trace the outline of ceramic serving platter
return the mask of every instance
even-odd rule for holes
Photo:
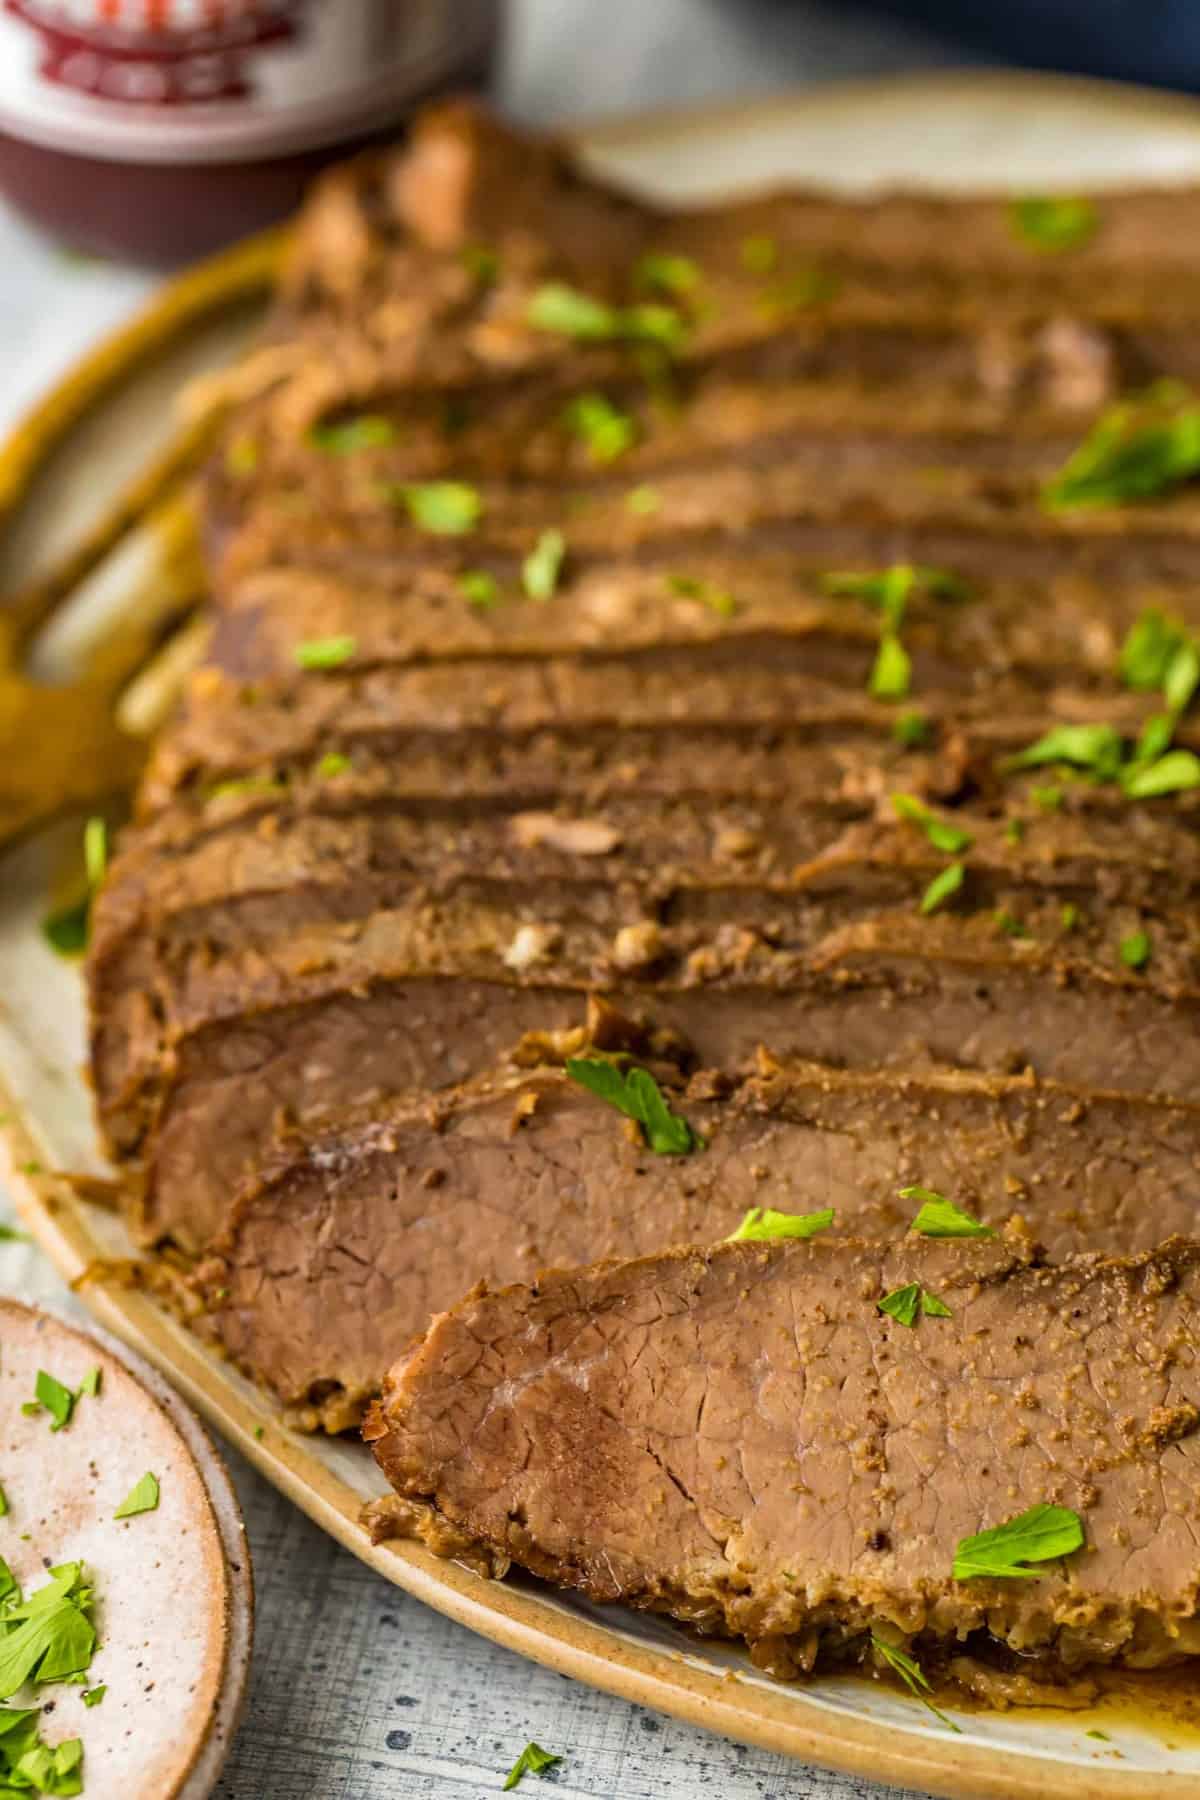
[[[1005,1800],[1200,1799],[1200,1737],[1132,1714],[954,1714],[955,1733],[894,1687],[845,1678],[787,1687],[760,1676],[734,1648],[702,1644],[658,1620],[577,1603],[528,1582],[489,1583],[414,1546],[372,1546],[358,1523],[361,1506],[384,1485],[361,1445],[306,1438],[287,1430],[264,1397],[208,1352],[145,1294],[104,1274],[102,1262],[130,1251],[116,1218],[49,1170],[100,1172],[82,1066],[83,1022],[79,969],[53,956],[39,932],[49,892],[79,825],[65,823],[0,859],[0,1171],[39,1242],[99,1321],[141,1352],[276,1485],[341,1542],[395,1583],[473,1629],[567,1674],[718,1731],[814,1762],[941,1795]],[[1200,106],[1134,90],[1036,77],[954,76],[835,86],[750,107],[653,117],[578,132],[580,148],[592,164],[662,197],[694,199],[787,180],[863,190],[898,183],[997,191],[1200,180]],[[137,485],[149,461],[169,459],[176,425],[163,399],[192,376],[229,360],[255,321],[246,294],[270,264],[269,247],[184,278],[118,343],[93,357],[23,425],[0,459],[0,578],[9,594],[69,563],[75,611],[49,660],[61,662],[152,590],[160,575],[161,540],[138,523]],[[129,529],[106,529],[124,507]],[[216,303],[236,291],[240,304],[222,309]],[[3,753],[37,755],[33,743]]]

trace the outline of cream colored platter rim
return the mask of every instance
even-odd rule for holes
[[[96,1278],[95,1263],[123,1247],[109,1216],[44,1167],[82,1165],[80,1034],[63,979],[38,940],[26,872],[12,921],[0,892],[0,1127],[0,1170],[36,1240],[99,1322],[143,1355],[282,1492],[353,1553],[405,1590],[483,1635],[567,1675],[721,1733],[838,1770],[968,1800],[1038,1800],[1052,1787],[1061,1800],[1158,1800],[1165,1788],[1180,1800],[1200,1800],[1200,1745],[1172,1753],[1142,1732],[1111,1746],[1087,1741],[1083,1725],[962,1713],[957,1737],[892,1689],[831,1680],[806,1688],[771,1683],[731,1650],[698,1644],[658,1620],[580,1605],[527,1583],[490,1583],[413,1545],[372,1545],[358,1521],[362,1501],[384,1486],[362,1448],[307,1439],[287,1429],[258,1392],[137,1289]],[[683,199],[779,182],[864,188],[925,182],[984,190],[1200,180],[1200,107],[1183,98],[1083,81],[988,72],[841,83],[761,102],[598,122],[572,133],[589,163],[665,197]],[[88,384],[100,394],[139,334],[137,324],[89,356],[15,431],[0,454],[0,503],[18,494],[36,468],[49,425],[69,418]],[[162,340],[203,315],[205,298],[219,298],[223,277],[200,269],[168,287],[143,313],[139,328]],[[44,1034],[32,1028],[45,1004]],[[237,252],[223,267],[237,274]]]

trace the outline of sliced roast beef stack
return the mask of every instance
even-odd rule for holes
[[[1086,1255],[1046,1269],[1009,1246],[816,1240],[731,1244],[546,1275],[531,1286],[474,1289],[391,1372],[366,1432],[398,1495],[378,1508],[377,1530],[417,1534],[438,1550],[499,1570],[511,1561],[598,1598],[666,1611],[702,1630],[746,1637],[758,1663],[788,1675],[828,1658],[959,1649],[975,1632],[1054,1672],[1110,1661],[1144,1669],[1200,1654],[1200,1450],[1197,1355],[1200,1344],[1200,1246],[1176,1241],[1140,1257]],[[1022,1538],[1002,1557],[971,1541],[1037,1509],[1041,1525],[1062,1531],[1058,1554]],[[911,1283],[942,1309],[908,1325],[878,1304]]]
[[[1200,743],[1187,662],[1200,621],[1200,501],[1187,479],[1188,380],[1200,374],[1193,194],[1105,195],[1071,247],[1047,248],[1005,199],[847,201],[798,193],[672,213],[607,189],[552,145],[516,136],[469,106],[430,113],[406,150],[333,174],[304,215],[265,339],[228,380],[232,419],[206,490],[214,621],[208,658],[156,751],[91,920],[92,1071],[103,1132],[128,1173],[130,1223],[145,1247],[167,1246],[195,1323],[309,1427],[353,1426],[396,1357],[480,1279],[528,1285],[464,1301],[387,1381],[380,1454],[424,1535],[747,1634],[780,1669],[860,1646],[864,1622],[939,1640],[987,1615],[1016,1649],[1152,1661],[1195,1600],[1196,1568],[1144,1547],[1194,1514],[1191,1250],[1119,1260],[1200,1231]],[[949,1582],[954,1538],[995,1520],[1007,1491],[1096,1510],[1093,1554],[1043,1583],[976,1595]],[[1077,445],[1135,425],[1177,467],[1083,506],[1062,502]],[[910,1186],[941,1193],[999,1232],[1004,1248],[936,1247],[907,1237]],[[686,1135],[669,1148],[581,1083],[580,1064],[643,1077]],[[811,1246],[653,1253],[727,1238],[748,1210],[836,1216]],[[909,1328],[876,1312],[874,1298],[920,1276],[953,1310]],[[1108,1418],[1087,1414],[1072,1345],[1092,1334],[1113,1369]],[[558,1487],[591,1446],[622,1514],[585,1481],[560,1514]],[[650,1259],[529,1288],[540,1270],[604,1257]],[[935,1447],[953,1476],[943,1517],[916,1472]],[[854,1506],[826,1529],[822,1496],[853,1476]],[[851,1371],[835,1412],[821,1367]]]

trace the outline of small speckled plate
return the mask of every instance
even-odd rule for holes
[[[101,1703],[85,1707],[82,1685],[58,1684],[19,1693],[12,1702],[42,1707],[41,1736],[50,1744],[78,1736],[83,1744],[86,1800],[197,1800],[209,1795],[238,1722],[249,1663],[253,1608],[250,1564],[241,1513],[224,1467],[203,1428],[157,1373],[106,1334],[82,1332],[50,1313],[0,1298],[0,1478],[9,1508],[0,1521],[0,1552],[27,1596],[45,1583],[48,1566],[79,1560],[95,1588],[99,1645],[88,1672],[88,1687],[106,1685]],[[48,1412],[25,1413],[41,1369],[75,1391],[92,1368],[100,1371],[98,1392],[79,1396],[67,1426],[54,1432]],[[113,1516],[137,1481],[149,1471],[159,1480],[158,1507],[122,1520]]]
[[[101,1173],[85,1080],[83,1009],[78,971],[51,955],[39,932],[54,874],[79,828],[67,825],[0,859],[0,1116],[0,1170],[42,1248],[97,1318],[148,1356],[273,1482],[323,1528],[399,1586],[476,1631],[574,1677],[684,1719],[819,1764],[963,1800],[1200,1800],[1200,1734],[1164,1728],[1137,1714],[957,1713],[955,1735],[894,1686],[839,1678],[786,1686],[757,1673],[734,1648],[693,1640],[663,1621],[612,1607],[598,1610],[520,1579],[491,1584],[410,1544],[371,1546],[358,1518],[384,1483],[362,1444],[305,1439],[287,1429],[268,1401],[142,1293],[96,1272],[97,1259],[130,1254],[118,1219],[48,1170]],[[897,183],[997,192],[1200,181],[1200,107],[1186,99],[1096,83],[997,73],[834,84],[772,101],[579,128],[579,149],[593,165],[664,199],[693,199],[787,181],[861,191]],[[79,636],[157,591],[166,575],[159,543],[138,515],[147,467],[172,468],[170,395],[186,379],[227,362],[254,323],[252,293],[270,277],[271,243],[249,246],[174,283],[141,319],[83,361],[0,449],[0,588],[18,592],[40,582],[77,594]]]

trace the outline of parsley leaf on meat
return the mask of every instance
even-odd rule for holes
[[[1122,938],[1119,947],[1120,960],[1125,966],[1134,971],[1141,970],[1151,958],[1151,941],[1147,932],[1142,928]]]
[[[1200,786],[1200,757],[1187,749],[1173,749],[1153,761],[1135,763],[1122,776],[1122,784],[1126,793],[1132,798],[1152,798]]]
[[[941,871],[928,885],[923,894],[919,906],[920,914],[928,916],[937,910],[962,887],[965,876],[965,865],[961,862],[954,862]]]
[[[654,1077],[645,1069],[635,1066],[624,1072],[612,1061],[603,1057],[568,1059],[565,1072],[571,1080],[607,1102],[640,1125],[649,1148],[657,1154],[685,1154],[703,1147],[703,1141],[682,1117],[671,1112]]]
[[[959,1733],[962,1729],[930,1700],[931,1685],[916,1661],[903,1650],[888,1643],[873,1631],[870,1635],[871,1645],[892,1671],[898,1675],[909,1690],[936,1717],[952,1731]]]
[[[970,835],[957,826],[941,818],[914,796],[897,792],[890,795],[893,809],[901,819],[919,825],[933,848],[951,854],[956,854],[970,849],[973,841]]]
[[[405,485],[397,490],[398,497],[404,504],[413,523],[420,529],[436,535],[460,535],[470,532],[478,523],[483,511],[482,498],[475,488],[465,483],[447,480]]]
[[[732,594],[713,583],[683,574],[675,574],[667,576],[667,585],[672,592],[682,597],[698,601],[720,616],[727,617],[733,616],[737,610],[737,604]]]
[[[950,1309],[938,1298],[921,1287],[919,1283],[911,1282],[894,1290],[877,1303],[878,1310],[892,1317],[905,1327],[915,1328],[918,1316],[952,1317]]]
[[[1083,1546],[1085,1539],[1082,1521],[1074,1511],[1060,1506],[1041,1503],[1001,1525],[961,1540],[956,1549],[952,1571],[953,1579],[960,1580],[985,1578],[1034,1579],[1037,1572],[1021,1565],[1049,1561],[1071,1554]]]
[[[493,575],[488,571],[480,569],[464,571],[458,578],[458,588],[469,604],[481,610],[489,610],[497,604],[499,598],[498,585]]]
[[[896,742],[906,748],[916,748],[925,743],[930,735],[930,721],[926,715],[916,710],[909,710],[898,715],[892,724],[892,735]]]
[[[586,444],[591,458],[598,463],[612,462],[629,449],[636,440],[637,432],[633,418],[617,409],[603,393],[592,391],[577,395],[566,408],[564,419],[569,429]]]
[[[639,259],[634,270],[635,285],[646,291],[656,291],[672,295],[684,294],[697,286],[701,278],[700,268],[692,259],[677,254],[648,252]]]
[[[32,1413],[42,1408],[51,1415],[51,1431],[56,1432],[64,1428],[70,1421],[76,1397],[72,1391],[47,1372],[38,1369],[36,1376],[35,1387],[36,1400],[29,1409]]]
[[[1110,408],[1060,470],[1041,490],[1042,505],[1050,512],[1101,506],[1116,506],[1161,495],[1200,473],[1200,405],[1180,385],[1163,381],[1143,395]]]
[[[83,843],[86,889],[81,899],[47,916],[42,925],[43,934],[50,946],[61,956],[80,955],[87,946],[92,900],[105,875],[108,852],[106,819],[98,815],[88,818],[84,829]]]
[[[827,1229],[834,1223],[834,1209],[826,1209],[809,1214],[797,1215],[761,1208],[750,1208],[735,1231],[725,1241],[768,1241],[787,1238],[806,1239]]]
[[[902,699],[908,695],[911,679],[911,661],[898,636],[888,630],[881,638],[877,655],[868,682],[869,692],[877,699]]]
[[[397,433],[392,421],[380,415],[365,414],[314,426],[309,433],[309,440],[314,448],[333,456],[347,456],[366,450],[390,446],[395,442]]]
[[[1122,738],[1115,728],[1106,724],[1065,724],[1053,728],[1026,749],[1007,759],[1007,768],[1016,769],[1054,764],[1065,764],[1088,771],[1099,780],[1113,780],[1119,772],[1123,754]]]
[[[1152,690],[1162,687],[1174,657],[1186,642],[1186,633],[1156,608],[1148,608],[1141,613],[1131,626],[1122,644],[1118,661],[1119,672],[1125,684],[1137,690]]]
[[[922,1204],[910,1227],[922,1235],[933,1238],[982,1238],[996,1236],[993,1229],[962,1210],[935,1191],[919,1185],[912,1185],[899,1190],[899,1196],[904,1199],[919,1200]]]
[[[321,671],[339,668],[355,656],[357,649],[357,639],[349,634],[306,640],[297,644],[294,649],[294,658],[298,667],[307,671]]]
[[[679,348],[688,330],[687,321],[672,307],[652,302],[623,307],[610,305],[564,283],[554,281],[539,288],[531,299],[526,315],[529,324],[540,330],[592,342],[629,340],[653,344],[669,351]]]
[[[1078,248],[1090,241],[1098,226],[1098,215],[1094,204],[1088,199],[1076,197],[1026,196],[1014,199],[1010,204],[1009,219],[1015,234],[1039,250],[1057,252]]]
[[[524,589],[529,598],[541,602],[551,599],[557,587],[567,545],[562,532],[556,529],[548,529],[540,535],[535,546],[524,559],[522,567],[522,580]]]

